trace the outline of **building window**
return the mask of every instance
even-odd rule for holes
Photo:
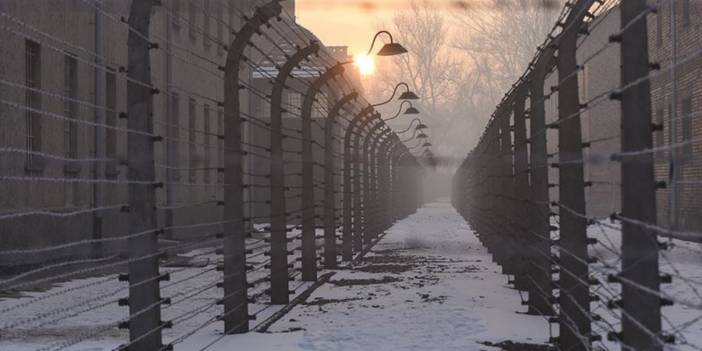
[[[177,167],[179,162],[179,148],[180,128],[180,113],[179,96],[177,93],[173,93],[170,98],[169,131],[168,154],[169,162],[169,166],[173,167]],[[169,178],[174,181],[178,181],[181,179],[180,174],[180,170],[174,169],[169,172],[170,176]]]
[[[203,23],[203,44],[205,49],[209,49],[211,47],[210,12],[210,0],[204,0],[203,5],[203,14],[204,18]]]
[[[29,171],[41,171],[43,168],[42,158],[36,157],[32,152],[42,152],[41,125],[41,116],[39,112],[42,108],[41,94],[38,92],[41,88],[41,49],[39,44],[30,40],[25,40],[25,86],[27,87],[25,91],[25,98],[26,112],[25,116],[26,128],[26,148],[27,152],[25,168]]]
[[[197,180],[197,176],[195,168],[197,167],[196,156],[196,102],[193,98],[189,100],[188,131],[189,159],[189,182],[194,184]]]
[[[182,0],[171,0],[170,5],[171,3],[171,22],[173,27],[175,31],[180,31],[181,27],[181,6],[180,1]]]
[[[661,45],[662,47],[663,39],[663,16],[662,11],[659,10],[657,14],[656,15],[656,45],[660,47]]]
[[[325,110],[326,108],[325,104],[327,101],[326,97],[324,94],[320,94],[315,100],[313,104],[312,112],[311,113],[311,117],[315,119],[320,119],[325,117]]]
[[[204,165],[203,169],[204,177],[204,183],[209,185],[210,181],[211,155],[212,150],[210,142],[211,138],[210,107],[206,103],[204,106],[203,125],[204,133]]]
[[[689,0],[683,0],[682,3],[682,23],[683,27],[689,27],[691,23],[691,1]]]
[[[197,10],[195,2],[191,0],[189,1],[188,2],[188,21],[189,27],[188,31],[189,33],[189,37],[193,42],[195,41],[197,37],[196,32],[196,22]]]
[[[286,112],[286,117],[295,117],[300,115],[300,111],[302,102],[302,97],[300,93],[291,93],[293,92],[287,94],[287,105],[283,108],[289,112]]]
[[[117,126],[117,89],[116,76],[113,69],[107,69],[105,80],[105,90],[106,124],[115,127]],[[106,164],[105,175],[111,178],[118,176],[117,145],[117,131],[111,128],[107,128],[105,132],[105,157],[111,160]]]
[[[217,164],[219,169],[223,169],[224,165],[224,152],[223,154],[224,146],[224,142],[223,138],[217,137],[217,153],[218,157],[217,160]],[[217,132],[218,135],[224,135],[224,110],[220,108],[218,111],[217,122],[218,129]],[[224,183],[224,172],[217,170],[217,181],[220,185]]]
[[[681,108],[682,112],[681,120],[682,130],[681,129],[682,142],[688,143],[682,146],[681,152],[683,160],[687,160],[691,159],[693,153],[692,136],[692,97],[688,97],[683,99]]]
[[[229,44],[229,42],[233,41],[234,37],[234,32],[236,29],[236,20],[235,7],[233,7],[237,5],[231,4],[227,5],[228,9],[229,19],[228,21],[229,25],[228,33],[229,31],[229,39],[227,44]]]
[[[78,118],[78,106],[77,102],[78,94],[78,67],[76,58],[67,54],[64,58],[64,95],[66,98],[64,101],[64,116],[70,120],[64,121],[64,154],[66,158],[76,158],[78,145],[77,124],[74,120]],[[74,162],[66,163],[65,171],[70,172],[78,172],[78,164]]]
[[[257,102],[255,107],[257,108],[258,116],[259,117],[264,119],[265,120],[270,120],[271,110],[270,106],[270,102],[266,99],[265,98],[256,96],[255,98]]]
[[[216,0],[216,5],[217,27],[217,51],[218,55],[222,55],[224,52],[223,45],[225,45],[224,40],[224,36],[223,17],[222,13],[223,9],[221,0]]]
[[[656,130],[653,135],[654,139],[654,147],[660,147],[664,145],[664,137],[663,130]],[[655,114],[655,122],[657,125],[662,126],[664,119],[664,107],[657,107]],[[665,151],[660,151],[655,154],[655,158],[657,162],[665,162]]]

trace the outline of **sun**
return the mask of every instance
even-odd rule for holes
[[[358,68],[361,75],[366,76],[373,74],[375,70],[375,63],[372,57],[368,55],[364,54],[356,54],[354,58],[354,65]]]

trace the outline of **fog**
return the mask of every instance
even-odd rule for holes
[[[376,61],[378,66],[375,74],[364,81],[368,96],[377,98],[390,96],[397,82],[405,82],[420,96],[420,100],[411,102],[422,112],[418,117],[430,128],[425,132],[430,136],[431,148],[438,161],[437,175],[429,177],[428,183],[442,184],[446,182],[443,175],[451,173],[477,141],[498,102],[525,70],[537,49],[553,26],[562,6],[561,2],[506,0],[471,2],[471,6],[440,6],[436,1],[413,1],[397,8],[391,20],[385,23],[378,23],[377,28],[389,30],[397,41],[408,49],[409,54],[391,58],[379,57]],[[405,129],[413,116],[404,116],[388,123],[396,130]],[[399,103],[393,103],[378,108],[386,117],[398,113]],[[408,139],[413,131],[409,131],[404,137]],[[422,151],[418,147],[416,155]]]

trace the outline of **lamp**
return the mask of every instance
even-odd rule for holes
[[[401,82],[396,85],[390,98],[383,102],[371,105],[375,107],[379,106],[384,105],[392,101],[396,95],[400,87],[405,87],[406,91],[402,93],[398,99],[403,101],[412,100],[418,100],[419,98],[415,93],[411,91],[408,84],[404,82]]]
[[[417,109],[413,107],[411,102],[406,100],[401,103],[401,104],[397,113],[392,117],[382,120],[387,122],[396,118],[403,114],[403,107],[406,103],[410,105],[410,107],[405,110],[404,114],[410,115],[408,114],[418,114],[420,113]]]
[[[390,43],[385,44],[377,53],[378,56],[394,56],[404,54],[408,52],[401,44],[395,43],[391,34],[387,31],[383,30],[378,32],[374,37],[370,48],[367,55],[370,55],[372,51],[376,41],[381,34],[385,34],[389,36],[390,40]]]

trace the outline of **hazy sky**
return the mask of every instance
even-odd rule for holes
[[[350,47],[349,54],[354,54],[367,51],[373,36],[380,23],[390,21],[394,12],[390,5],[392,0],[376,0],[372,2],[359,0],[296,0],[298,22],[313,32],[327,45],[346,45]],[[370,3],[384,6],[368,8]]]
[[[412,0],[296,0],[296,11],[298,22],[312,31],[327,45],[333,46],[338,45],[346,45],[350,47],[350,53],[355,54],[367,51],[374,35],[383,23],[390,25],[393,15],[399,11],[408,9]],[[445,10],[463,9],[488,4],[489,0],[417,0],[421,2],[426,2],[436,9]]]

